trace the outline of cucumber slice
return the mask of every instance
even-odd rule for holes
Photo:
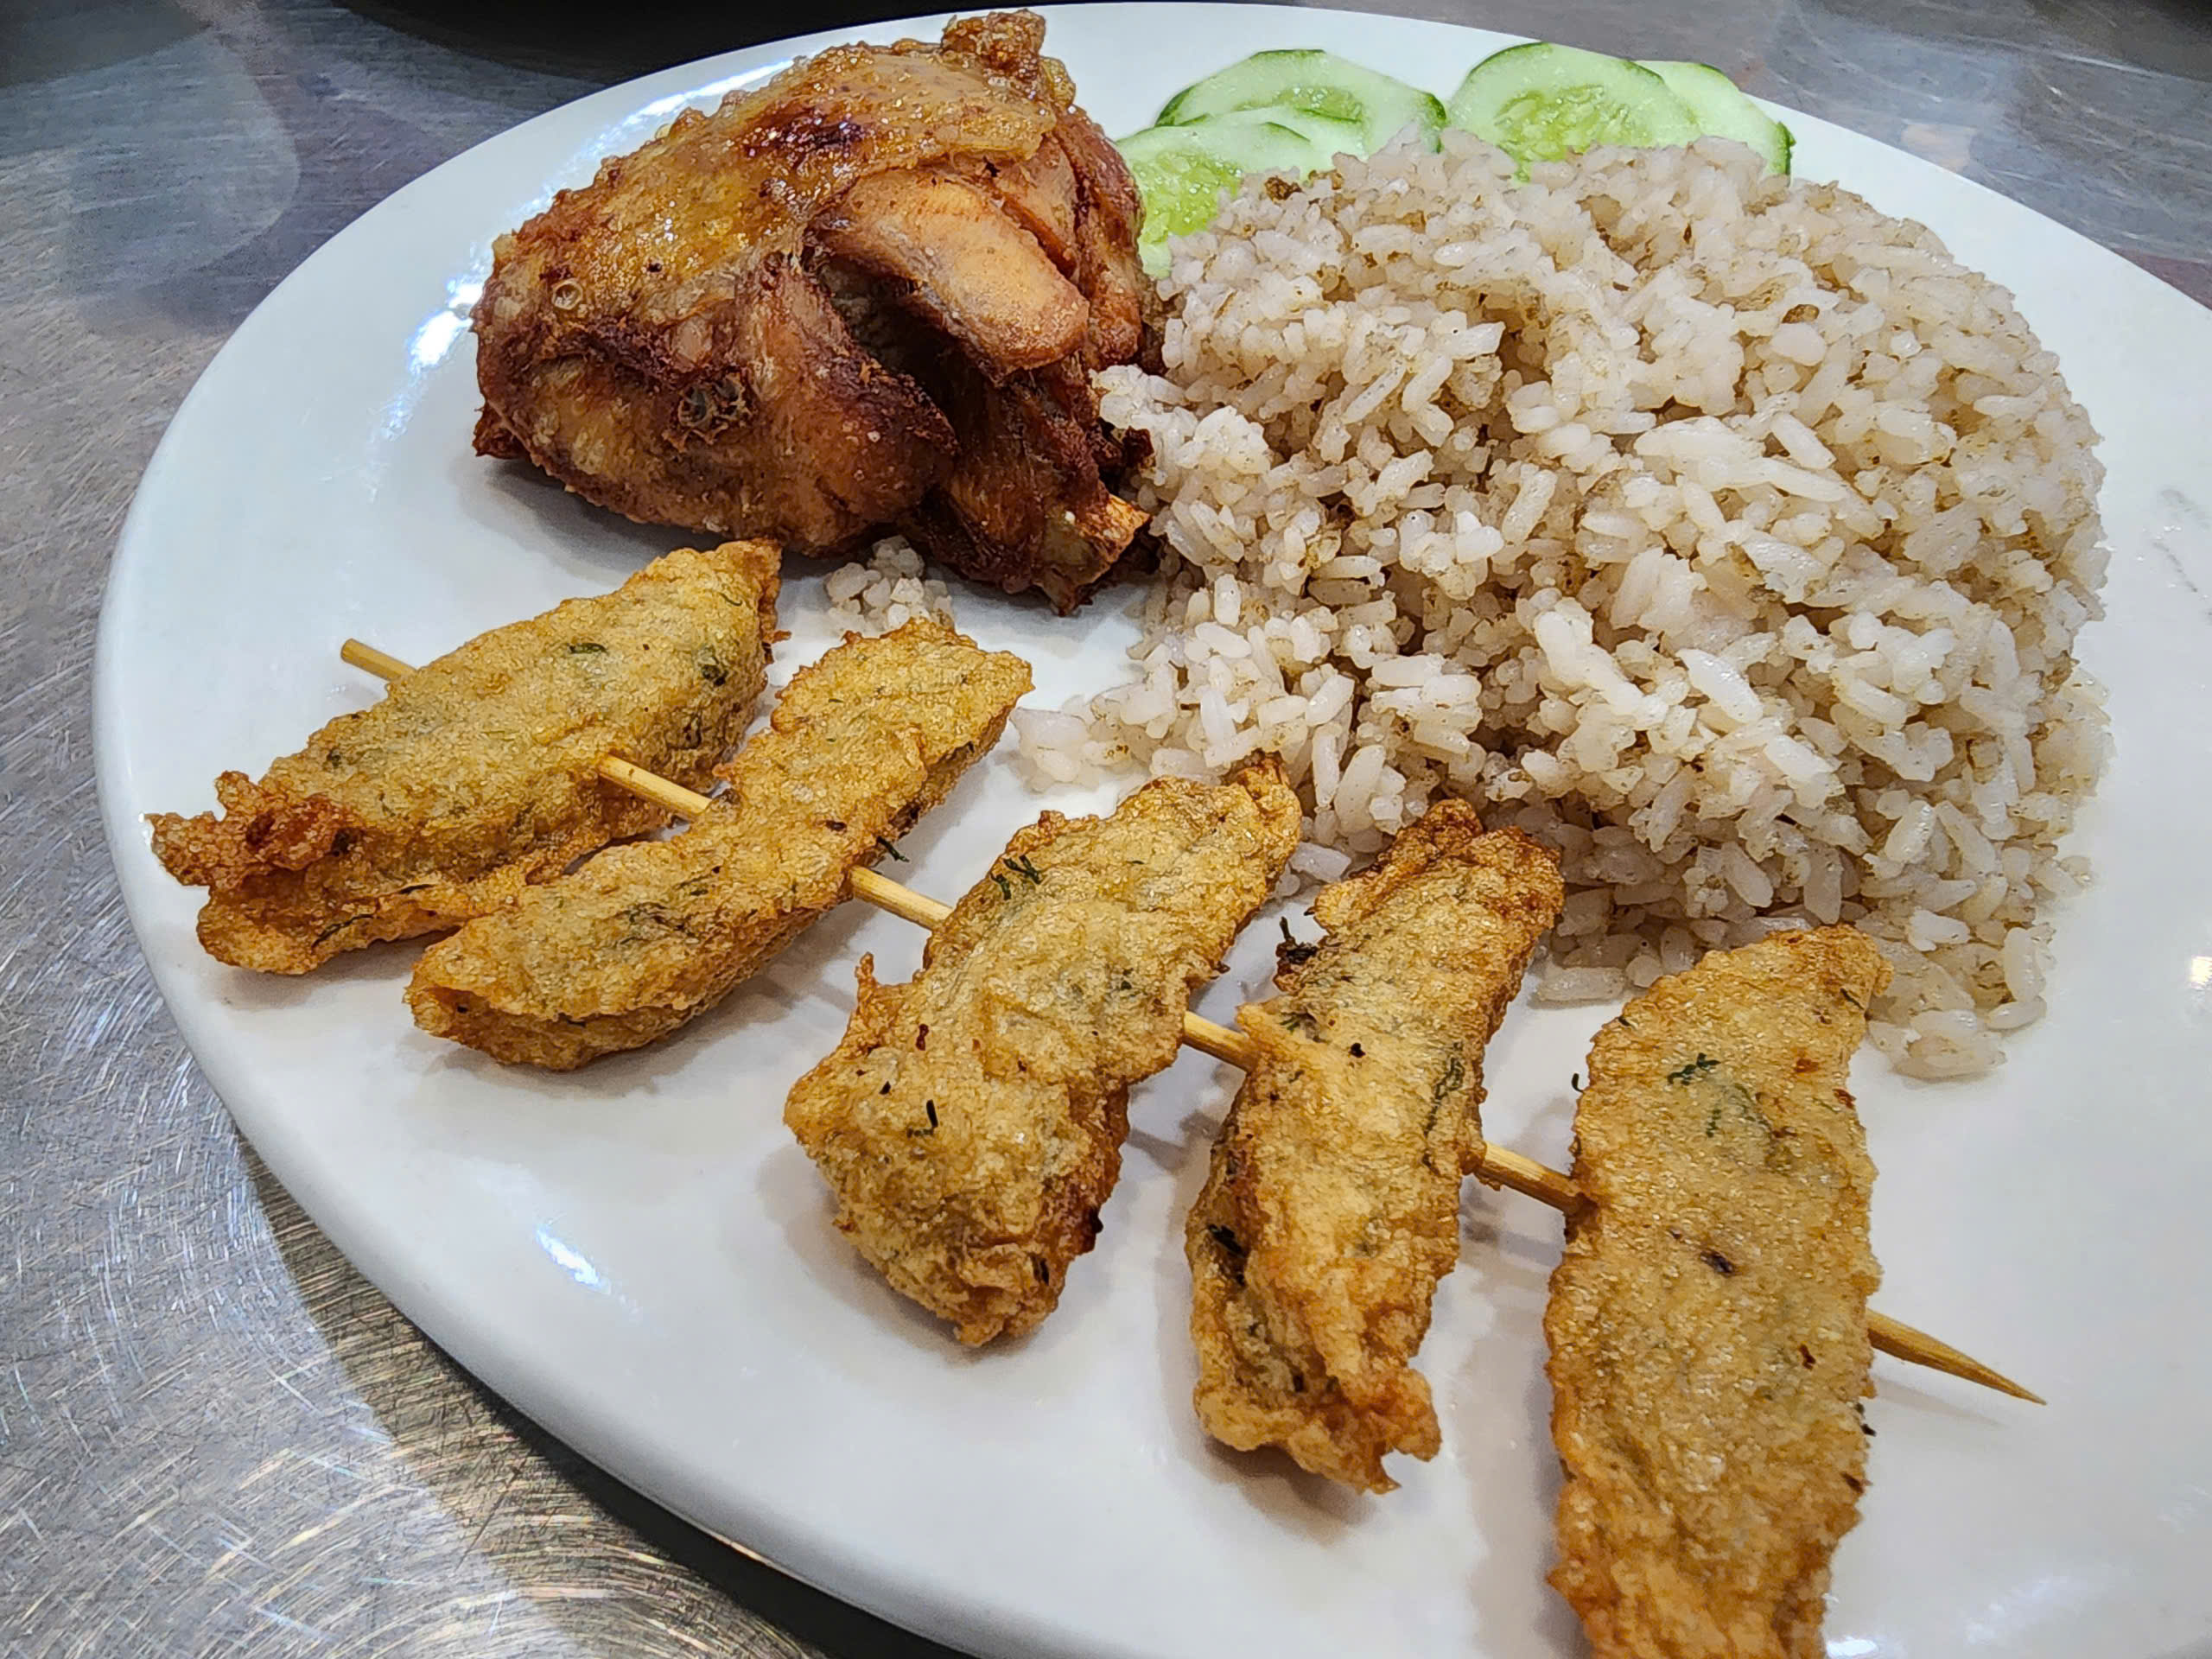
[[[1335,152],[1329,144],[1277,122],[1234,112],[1181,125],[1155,125],[1117,142],[1140,192],[1145,209],[1138,247],[1147,271],[1158,276],[1167,270],[1166,239],[1204,229],[1217,213],[1224,191],[1233,193],[1247,173],[1286,171],[1301,179],[1332,164]]]
[[[1156,118],[1160,125],[1179,124],[1235,111],[1281,107],[1327,118],[1357,123],[1364,134],[1360,156],[1383,146],[1409,125],[1416,126],[1432,149],[1446,115],[1439,99],[1393,78],[1315,48],[1259,52],[1202,79],[1172,98]]]
[[[1578,48],[1545,42],[1532,42],[1496,53],[1471,69],[1448,105],[1449,124],[1476,132],[1525,163],[1552,160],[1600,144],[1649,147],[1688,144],[1700,134],[1689,108],[1656,73],[1637,64]]]
[[[1224,136],[1241,128],[1270,124],[1285,128],[1306,138],[1323,159],[1313,170],[1329,164],[1340,153],[1363,157],[1369,153],[1361,125],[1354,121],[1317,115],[1303,110],[1279,105],[1227,111],[1180,124],[1202,125],[1212,132]]]
[[[1788,127],[1768,116],[1722,72],[1700,62],[1672,60],[1640,60],[1640,66],[1657,75],[1689,110],[1702,134],[1733,139],[1746,144],[1764,159],[1771,171],[1789,174],[1793,137]]]

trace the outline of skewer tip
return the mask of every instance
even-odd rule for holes
[[[1867,1317],[1870,1338],[1877,1350],[1899,1358],[1948,1374],[2031,1403],[2047,1405],[2044,1397],[1976,1359],[1920,1331],[1870,1309]]]

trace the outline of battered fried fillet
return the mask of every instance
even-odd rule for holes
[[[670,815],[597,779],[598,761],[613,753],[688,785],[701,785],[744,730],[764,683],[767,639],[773,632],[779,552],[767,543],[728,543],[711,551],[680,550],[654,562],[615,590],[480,636],[395,683],[378,705],[329,721],[296,753],[277,760],[258,782],[231,771],[215,785],[223,815],[151,815],[154,853],[177,880],[211,889],[197,925],[200,944],[222,962],[274,973],[302,974],[346,950],[448,928],[496,909],[606,843],[658,827]]]
[[[1427,1333],[1435,1287],[1458,1260],[1460,1181],[1479,1161],[1483,1054],[1564,897],[1555,856],[1516,830],[1483,835],[1472,808],[1446,800],[1403,832],[1374,868],[1324,889],[1313,907],[1327,936],[1319,946],[1285,947],[1278,997],[1239,1010],[1256,1058],[1215,1142],[1209,1179],[1188,1219],[1185,1241],[1193,1281],[1192,1329],[1200,1369],[1194,1402],[1208,1433],[1239,1450],[1280,1445],[1305,1469],[1372,1492],[1393,1489],[1381,1460],[1390,1451],[1433,1457],[1440,1438],[1427,1382],[1408,1363]]]
[[[1011,590],[1037,586],[1065,610],[1109,570],[1144,517],[1109,496],[1105,478],[1129,459],[1098,422],[1090,372],[1140,355],[1147,295],[1135,245],[1142,208],[1125,165],[1078,108],[1064,67],[1041,54],[1043,20],[1026,11],[955,21],[938,45],[841,46],[800,62],[761,87],[731,94],[712,115],[692,111],[495,245],[495,266],[477,309],[481,453],[529,459],[588,499],[636,518],[829,550],[909,517],[932,556]],[[973,400],[972,385],[1019,389],[1009,397]]]
[[[1564,1470],[1554,1585],[1578,1611],[1599,1659],[1815,1659],[1833,1548],[1855,1521],[1866,1454],[1859,1400],[1871,1392],[1866,1307],[1879,1274],[1867,1241],[1872,1168],[1846,1081],[1869,1003],[1891,977],[1881,953],[1856,931],[1834,926],[1707,956],[1695,969],[1659,982],[1598,1035],[1576,1117],[1575,1177],[1590,1204],[1571,1217],[1546,1319],[1555,1440]]]
[[[657,1039],[710,1007],[846,896],[852,870],[874,864],[999,738],[1013,706],[1030,688],[1029,667],[1016,656],[985,652],[936,620],[923,619],[879,639],[853,636],[791,679],[765,730],[722,769],[731,791],[677,837],[608,849],[573,874],[525,892],[512,907],[471,922],[421,957],[407,996],[424,1030],[475,1047],[502,1061],[563,1070]]]
[[[879,986],[865,957],[858,968],[858,1003],[842,1042],[791,1090],[785,1120],[829,1181],[839,1204],[837,1224],[895,1288],[953,1324],[962,1342],[975,1344],[1032,1330],[1057,1304],[1071,1261],[1091,1247],[1118,1172],[1129,1087],[1173,1061],[1190,995],[1219,970],[1221,955],[1279,877],[1299,839],[1300,808],[1279,767],[1270,760],[1216,787],[1171,778],[1145,785],[1106,818],[1068,820],[1051,812],[1021,832],[930,939],[920,975],[907,985]]]

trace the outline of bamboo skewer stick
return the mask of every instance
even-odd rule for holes
[[[1929,1367],[2034,1403],[2046,1403],[2041,1397],[1975,1359],[1923,1332],[1870,1308],[1866,1316],[1869,1336],[1874,1348],[1909,1362]],[[1486,1184],[1510,1189],[1563,1212],[1571,1212],[1585,1202],[1571,1177],[1504,1147],[1485,1141],[1475,1174]],[[1184,1021],[1185,1043],[1242,1070],[1249,1070],[1254,1056],[1244,1034],[1188,1014]],[[868,871],[872,879],[889,887],[897,886]]]
[[[342,643],[340,654],[342,659],[350,665],[361,669],[387,681],[396,681],[413,671],[413,666],[390,654],[357,639],[348,639]]]
[[[2042,1397],[1974,1358],[1922,1332],[1869,1308],[1866,1317],[1872,1346],[1895,1357],[1933,1369],[2033,1403],[2046,1404]],[[1573,1212],[1585,1200],[1569,1176],[1516,1153],[1485,1142],[1475,1175],[1488,1185],[1509,1188],[1563,1212]],[[710,798],[621,759],[603,758],[596,768],[601,779],[686,818],[696,817],[712,805]],[[934,929],[951,908],[870,869],[862,868],[853,870],[849,881],[853,896],[925,929]],[[1186,1012],[1182,1033],[1184,1044],[1242,1070],[1249,1071],[1255,1057],[1244,1034]],[[413,671],[410,664],[360,641],[348,639],[340,652],[346,662],[390,682]]]

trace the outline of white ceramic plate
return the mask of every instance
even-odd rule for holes
[[[505,1069],[417,1033],[398,997],[413,952],[387,946],[293,982],[225,969],[194,944],[195,900],[149,857],[143,813],[206,806],[219,769],[259,766],[378,689],[336,658],[349,633],[416,660],[574,594],[605,588],[675,537],[625,524],[469,450],[474,380],[465,316],[496,235],[671,117],[823,44],[823,35],[674,70],[593,96],[493,140],[406,188],[321,250],[244,323],[185,403],[147,473],[115,562],[99,645],[97,728],[103,810],[132,918],[181,1027],[246,1135],[338,1245],[442,1345],[558,1435],[677,1511],[855,1602],[953,1643],[1002,1655],[1549,1655],[1580,1649],[1573,1621],[1545,1586],[1555,1484],[1538,1319],[1559,1226],[1535,1205],[1469,1188],[1464,1266],[1445,1285],[1421,1363],[1437,1387],[1446,1449],[1375,1500],[1211,1447],[1192,1419],[1179,1227],[1231,1074],[1193,1054],[1138,1091],[1125,1178],[1056,1316],[1026,1344],[972,1355],[882,1286],[832,1230],[823,1188],[779,1121],[785,1089],[842,1031],[855,957],[874,949],[889,977],[912,970],[919,936],[854,906],[817,928],[758,981],[671,1042],[563,1079]],[[2212,1441],[2204,1411],[2211,1300],[2212,892],[2212,315],[2091,244],[1978,187],[1838,128],[1795,116],[1800,168],[1935,226],[1959,255],[2010,284],[2107,438],[2110,617],[2083,644],[2111,690],[2120,756],[2082,836],[2101,879],[2062,918],[2051,1014],[1986,1082],[1918,1088],[1863,1063],[1860,1099],[1882,1176],[1874,1210],[1886,1311],[1948,1337],[2048,1394],[2041,1410],[1881,1360],[1871,1495],[1836,1560],[1829,1655],[2172,1655],[2212,1633]],[[1050,41],[1109,131],[1137,127],[1179,84],[1259,46],[1322,44],[1442,92],[1503,37],[1386,17],[1236,5],[1056,8]],[[1502,1142],[1560,1161],[1593,1011],[1522,1009],[1491,1052],[1490,1127]],[[1110,683],[1134,627],[1110,598],[1071,620],[969,593],[963,625],[1036,661],[1040,702]],[[1039,809],[1000,756],[910,838],[901,876],[950,899],[979,877],[1006,834]],[[798,567],[779,676],[828,639],[817,580]],[[1218,1018],[1264,982],[1264,920],[1203,1004]]]

